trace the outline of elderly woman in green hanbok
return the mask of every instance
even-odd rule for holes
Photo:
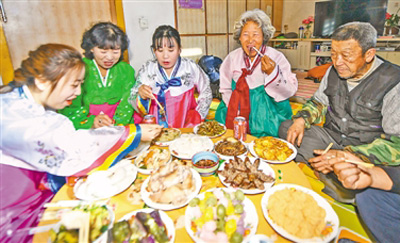
[[[85,80],[82,86],[82,94],[72,101],[71,105],[59,111],[59,113],[66,115],[73,123],[76,129],[87,129],[113,125],[126,125],[134,122],[133,115],[133,108],[128,101],[131,89],[135,83],[135,70],[128,64],[121,61],[124,52],[128,46],[128,39],[126,35],[120,28],[113,24],[108,22],[102,22],[96,24],[84,33],[81,46],[85,51],[83,60],[86,66]]]

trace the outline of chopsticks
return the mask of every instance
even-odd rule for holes
[[[363,166],[367,168],[373,168],[374,166],[374,164],[362,162],[348,159],[346,159],[345,162],[351,163]],[[321,155],[323,155],[327,153],[333,145],[333,143],[330,143],[327,147],[323,152]]]
[[[333,143],[330,143],[327,147],[322,153],[321,155],[323,155],[327,153],[331,148],[333,145]]]
[[[346,159],[345,162],[351,163],[363,166],[367,168],[373,168],[374,166],[374,164],[363,162],[352,160],[350,160]]]
[[[164,108],[154,96],[155,95],[151,94],[153,100],[155,100],[160,109],[160,111],[161,109],[163,113],[164,112]]]
[[[253,46],[252,48],[259,54],[257,55],[260,55],[262,57],[265,55],[261,53],[258,49]]]

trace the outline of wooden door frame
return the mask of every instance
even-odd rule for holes
[[[111,17],[111,22],[115,24],[119,27],[126,33],[126,28],[125,24],[124,17],[123,5],[122,0],[109,0]],[[128,63],[129,65],[129,61],[128,50],[126,50],[123,55],[123,61]]]
[[[14,77],[14,70],[9,50],[3,27],[3,23],[0,23],[0,50],[1,54],[0,65],[0,73],[2,80],[3,84],[5,85],[12,81]]]

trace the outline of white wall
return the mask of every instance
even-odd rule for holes
[[[140,68],[147,60],[152,58],[152,54],[150,49],[152,36],[156,28],[160,25],[167,24],[175,27],[174,16],[174,9],[173,0],[123,0],[123,4],[126,32],[129,38],[130,42],[128,51],[129,55],[130,63],[134,68],[137,73]],[[148,23],[148,29],[143,29],[139,27],[139,17],[144,17]]]

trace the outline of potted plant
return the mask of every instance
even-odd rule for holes
[[[398,34],[399,30],[399,27],[398,27],[400,19],[400,16],[398,15],[400,8],[399,8],[395,14],[392,14],[386,13],[385,22],[385,26],[387,31],[384,33],[387,33],[389,35],[393,35]]]

